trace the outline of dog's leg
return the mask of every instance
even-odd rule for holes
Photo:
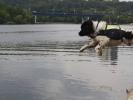
[[[89,47],[89,44],[86,44],[80,48],[80,52],[82,52]]]
[[[96,46],[97,45],[97,41],[96,40],[92,40],[90,43],[86,44],[80,48],[80,52],[82,52],[86,49],[88,48],[92,48]]]
[[[132,44],[132,40],[127,39],[123,39],[123,43],[127,45],[127,46],[131,46]]]
[[[128,40],[128,46],[131,46],[132,42],[131,44],[131,40]]]
[[[95,50],[98,55],[102,55],[102,48],[100,44],[98,44],[95,48]]]
[[[102,55],[102,51],[105,46],[107,46],[110,40],[108,37],[104,36],[99,36],[97,37],[98,43],[99,44],[95,47],[95,51],[99,54],[97,55]]]

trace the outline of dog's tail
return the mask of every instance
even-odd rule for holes
[[[124,33],[124,37],[129,40],[132,40],[133,38],[133,32],[131,31],[127,31]]]

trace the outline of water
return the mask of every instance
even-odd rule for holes
[[[126,96],[126,88],[133,88],[133,60],[132,62],[133,56],[133,46],[122,46],[106,48],[102,56],[98,56],[93,49],[89,49],[82,53],[79,53],[79,49],[82,45],[88,41],[87,37],[82,38],[77,35],[80,29],[80,24],[46,24],[44,25],[1,25],[0,28],[0,100],[99,100],[99,98],[102,100],[125,100]],[[130,24],[125,26],[121,26],[127,30],[132,30],[133,27]]]

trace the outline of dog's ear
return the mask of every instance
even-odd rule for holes
[[[84,22],[91,21],[93,20],[89,17],[86,17],[82,18],[82,25]]]

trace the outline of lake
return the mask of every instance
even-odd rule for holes
[[[89,49],[80,54],[79,48],[90,40],[86,37],[79,37],[78,33],[80,29],[80,24],[41,24],[39,25],[0,25],[0,100],[100,100],[118,100],[125,100],[126,96],[126,88],[133,88],[133,46],[122,46],[105,48],[102,56],[98,56],[93,49]],[[122,25],[121,27],[126,30],[133,30],[133,25]]]

